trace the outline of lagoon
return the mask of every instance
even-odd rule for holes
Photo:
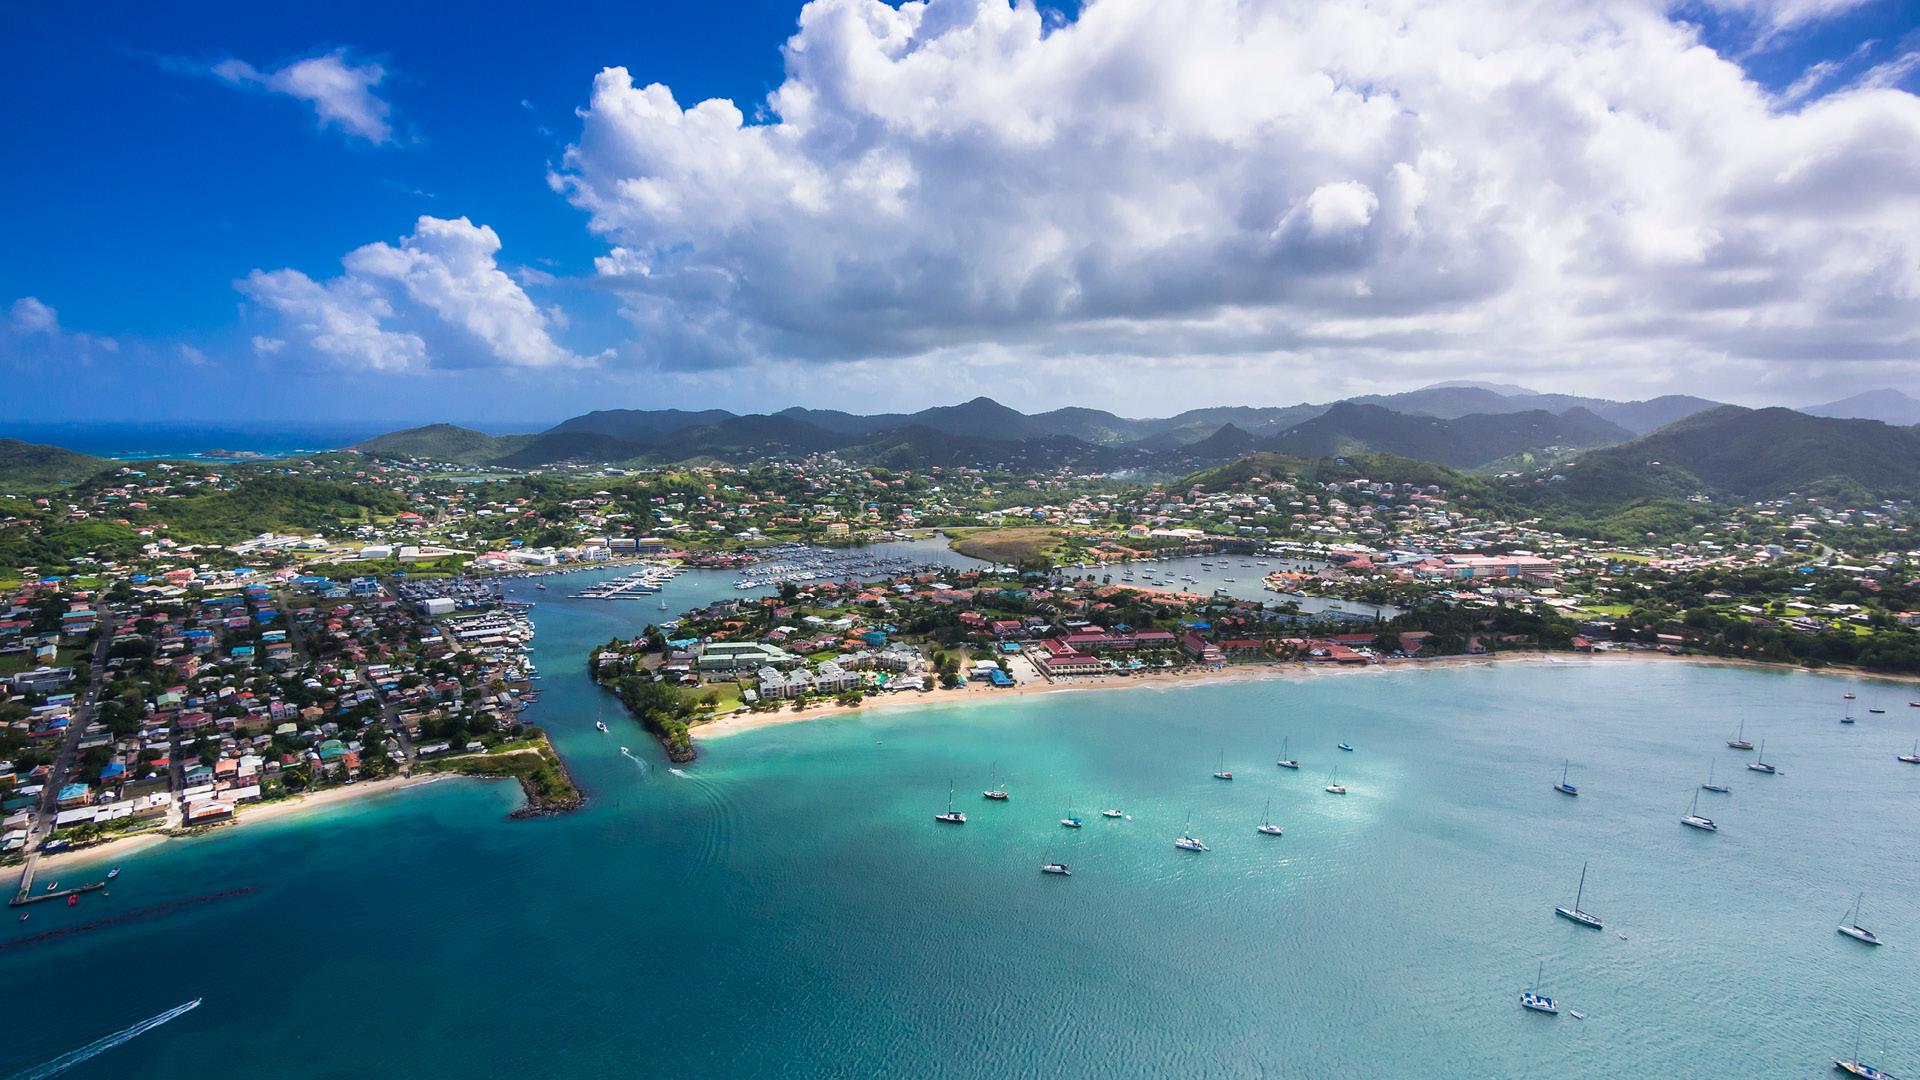
[[[135,853],[109,897],[0,928],[0,967],[36,996],[0,1046],[3,1077],[199,996],[204,1006],[77,1067],[66,1076],[199,1077],[231,1060],[256,1077],[869,1075],[1258,1076],[1347,1072],[1430,1077],[1811,1076],[1853,1049],[1899,1076],[1920,1071],[1919,769],[1893,760],[1920,732],[1910,688],[1867,680],[1681,663],[1515,662],[1030,696],[1000,702],[898,707],[703,740],[697,764],[671,771],[650,739],[608,707],[609,734],[592,730],[600,700],[577,662],[591,645],[655,619],[658,603],[573,600],[518,582],[534,609],[545,694],[530,718],[548,728],[591,800],[579,814],[513,822],[514,787],[455,780]],[[258,892],[17,948],[28,934],[244,885]],[[1677,823],[1710,761],[1734,792],[1701,800],[1722,831],[1700,834]],[[1547,992],[1589,1019],[1526,1014],[1516,1000],[1543,962]],[[1724,743],[1741,719],[1784,775],[1757,776]],[[1866,923],[1891,944],[1872,950],[1833,931],[1862,888]],[[1600,933],[1554,918],[1590,862],[1584,908],[1607,920]],[[971,820],[960,828],[935,825],[951,779]],[[1214,851],[1188,855],[1170,845],[1187,818]],[[701,580],[688,574],[667,587],[675,611],[689,603]],[[1254,833],[1269,796],[1283,838]],[[1856,726],[1837,724],[1846,688],[1859,693]],[[1012,800],[979,799],[994,766]],[[1554,793],[1563,757],[1581,796]],[[1274,768],[1283,736],[1303,769]],[[1069,879],[1039,873],[1047,856],[1072,865]],[[1075,833],[1057,825],[1070,803],[1088,825]],[[1349,796],[1321,792],[1334,766]],[[1210,778],[1223,751],[1234,782]]]

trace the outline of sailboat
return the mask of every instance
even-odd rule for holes
[[[1066,816],[1061,819],[1060,824],[1065,827],[1075,829],[1083,827],[1083,820],[1072,812],[1071,801],[1069,801]]]
[[[1050,851],[1044,860],[1041,868],[1043,873],[1065,876],[1069,876],[1071,872],[1067,865],[1053,860]]]
[[[1571,907],[1556,907],[1556,915],[1592,929],[1603,929],[1602,919],[1581,910],[1580,902],[1583,895],[1587,864],[1583,863],[1579,886],[1577,888],[1575,904]]]
[[[1833,1059],[1834,1068],[1838,1071],[1867,1080],[1898,1080],[1890,1074],[1864,1062],[1859,1056],[1860,1028],[1856,1024],[1856,1036],[1852,1058],[1845,1060]]]
[[[1723,794],[1730,794],[1730,786],[1723,784],[1719,784],[1714,781],[1714,764],[1710,762],[1709,780],[1701,784],[1702,790]]]
[[[1328,793],[1340,795],[1347,795],[1347,787],[1336,782],[1337,772],[1337,768],[1329,774],[1328,781],[1324,790]]]
[[[1200,852],[1211,851],[1200,839],[1193,836],[1190,829],[1191,820],[1189,816],[1183,828],[1183,833],[1173,842],[1176,848],[1187,851]]]
[[[983,791],[983,797],[990,800],[1005,801],[1009,798],[1008,793],[997,783],[997,763],[993,768],[989,789]]]
[[[1754,750],[1754,745],[1749,741],[1744,739],[1744,721],[1742,721],[1735,739],[1728,741],[1726,745],[1730,748],[1745,751]]]
[[[1218,770],[1212,774],[1215,779],[1229,781],[1233,780],[1233,774],[1224,768],[1224,751],[1222,751]]]
[[[949,800],[946,812],[935,816],[935,820],[944,823],[960,824],[967,822],[966,814],[953,810],[953,796],[954,786],[950,780]]]
[[[1563,776],[1561,781],[1555,786],[1555,790],[1567,795],[1574,796],[1579,795],[1578,788],[1568,782],[1567,776],[1570,763],[1563,759]]]
[[[1278,767],[1298,770],[1299,766],[1297,760],[1291,758],[1288,753],[1290,739],[1283,738],[1283,749],[1281,757],[1277,762]]]
[[[1845,695],[1847,702],[1843,716],[1840,722],[1846,725],[1850,725],[1855,723],[1855,719],[1851,714],[1851,703],[1853,698],[1852,694]]]
[[[1681,819],[1681,824],[1705,831],[1717,831],[1717,826],[1712,819],[1697,815],[1697,805],[1699,793],[1696,789],[1688,814]]]
[[[1543,961],[1537,969],[1536,980],[1533,988],[1522,995],[1521,1003],[1525,1009],[1556,1016],[1559,1008],[1553,998],[1539,993],[1540,982],[1544,966]]]
[[[1904,755],[1898,755],[1897,760],[1907,763],[1914,764],[1920,764],[1920,740],[1917,740],[1911,753]]]
[[[1282,828],[1271,823],[1270,816],[1271,800],[1269,796],[1266,803],[1266,809],[1263,813],[1263,823],[1256,827],[1256,831],[1264,835],[1279,836],[1283,834]]]
[[[1762,740],[1756,762],[1749,763],[1746,767],[1748,770],[1770,775],[1777,774],[1777,768],[1764,760],[1764,740]]]
[[[1864,893],[1856,895],[1856,902],[1845,917],[1845,921],[1837,927],[1837,932],[1867,944],[1877,946],[1883,944],[1874,933],[1860,925],[1858,920]]]

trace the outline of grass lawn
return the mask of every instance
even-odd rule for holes
[[[1627,615],[1631,609],[1630,605],[1624,604],[1585,605],[1579,609],[1583,614],[1594,616],[1618,617]]]
[[[969,557],[997,563],[1016,564],[1046,560],[1048,554],[1065,540],[1059,533],[1045,529],[1016,529],[979,530],[953,539],[950,543],[951,549]]]

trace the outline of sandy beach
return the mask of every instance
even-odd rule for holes
[[[453,774],[435,774],[393,777],[327,789],[306,795],[250,806],[243,805],[231,824],[213,827],[205,831],[172,833],[156,829],[114,839],[100,844],[74,850],[42,855],[37,864],[36,875],[42,876],[69,866],[99,861],[174,841],[186,841],[255,823],[272,820],[343,803],[453,778]]]
[[[1031,682],[1000,689],[971,685],[960,689],[870,697],[855,707],[823,702],[798,713],[787,707],[775,712],[731,714],[690,729],[693,739],[721,738],[767,727],[889,708],[953,706],[988,703],[1026,695],[1124,690],[1142,687],[1162,688],[1269,679],[1305,679],[1498,664],[1549,663],[1572,665],[1595,663],[1676,662],[1919,684],[1920,677],[1874,673],[1847,668],[1816,669],[1735,658],[1633,651],[1583,653],[1519,650],[1495,654],[1386,661],[1378,664],[1346,665],[1290,661],[1233,665],[1217,670],[1180,669],[1119,676],[1078,676],[1049,682]]]

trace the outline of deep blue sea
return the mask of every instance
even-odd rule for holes
[[[678,771],[577,672],[587,647],[659,617],[656,604],[566,599],[581,577],[532,589],[546,696],[535,708],[592,799],[573,816],[510,822],[518,791],[478,781],[446,782],[129,855],[111,895],[0,927],[0,971],[14,999],[0,1037],[0,1078],[28,1071],[198,996],[203,1006],[80,1063],[70,1077],[475,1077],[951,1076],[1814,1077],[1854,1049],[1899,1076],[1920,1075],[1920,768],[1896,762],[1920,732],[1913,687],[1793,673],[1654,662],[1530,662],[1028,696],[985,705],[900,707],[704,740],[699,762]],[[23,936],[245,885],[259,891],[17,948]],[[1715,835],[1678,824],[1711,762],[1733,794],[1701,796]],[[1723,745],[1741,720],[1782,774],[1760,777]],[[1834,933],[1857,892],[1886,946],[1875,950]],[[1522,1012],[1517,999],[1544,963],[1544,990],[1587,1019]],[[1555,918],[1588,863],[1584,908],[1607,921],[1600,933]],[[729,579],[688,574],[666,596],[676,611]],[[1187,820],[1213,851],[1190,855],[1171,846]],[[936,825],[952,781],[968,824]],[[1855,726],[1838,725],[1845,688],[1858,692]],[[979,798],[996,767],[1009,803]],[[1255,834],[1269,799],[1282,838]],[[1553,791],[1567,758],[1578,798]],[[1303,769],[1275,769],[1283,737]],[[1047,857],[1071,864],[1066,879],[1038,872]],[[1057,824],[1069,807],[1088,820],[1078,832]],[[1345,798],[1322,792],[1336,766]],[[1234,781],[1211,778],[1222,753]]]
[[[56,446],[93,455],[129,460],[199,457],[213,451],[248,452],[273,458],[336,449],[411,425],[401,422],[314,422],[213,424],[194,422],[92,422],[0,421],[0,437]],[[490,432],[502,430],[493,425],[471,425]]]

